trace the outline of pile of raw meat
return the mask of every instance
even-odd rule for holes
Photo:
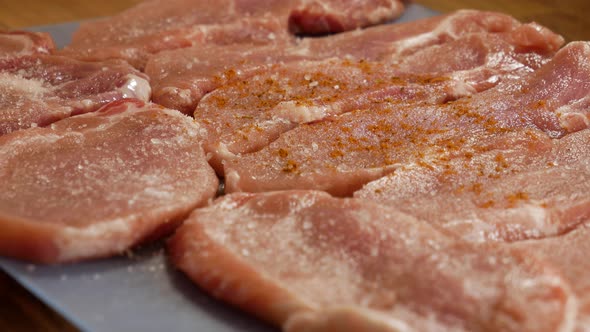
[[[0,255],[44,263],[70,262],[119,254],[139,244],[173,234],[167,243],[170,260],[205,291],[288,331],[590,331],[590,173],[590,42],[569,42],[536,23],[522,23],[504,14],[467,10],[407,23],[383,25],[402,15],[405,3],[400,0],[216,0],[150,0],[115,16],[83,24],[68,47],[57,50],[48,34],[5,31],[0,38]]]

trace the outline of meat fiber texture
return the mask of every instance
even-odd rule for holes
[[[37,54],[48,54],[54,50],[55,50],[55,45],[53,40],[48,33],[36,32],[18,31],[0,32],[0,60],[12,57],[14,57]]]
[[[463,157],[429,165],[417,164],[405,166],[388,176],[371,182],[355,193],[355,197],[372,200],[401,210],[468,241],[477,242],[504,241],[519,241],[534,238],[543,238],[566,233],[584,223],[590,216],[590,200],[588,182],[590,175],[590,165],[588,161],[590,137],[590,130],[586,129],[557,140],[552,140],[542,133],[528,130],[504,137],[504,143],[490,142],[489,147],[480,151],[465,151]]]
[[[310,123],[383,102],[401,103],[415,101],[434,103],[441,103],[471,94],[476,90],[460,81],[425,75],[403,75],[394,67],[377,62],[355,61],[334,59],[318,62],[300,62],[290,66],[270,67],[271,74],[263,74],[219,88],[205,97],[194,112],[195,119],[203,126],[205,135],[204,143],[205,151],[211,154],[211,163],[219,174],[223,174],[223,164],[242,155],[260,150],[278,138],[281,134],[289,131],[301,124]]]
[[[260,1],[242,0],[199,1],[194,0],[152,0],[146,1],[115,16],[83,24],[73,37],[73,42],[62,53],[86,60],[125,59],[138,68],[143,69],[149,55],[165,50],[181,48],[197,45],[246,43],[251,44],[271,44],[292,38],[288,26],[299,32],[326,33],[335,32],[384,22],[399,17],[403,11],[403,4],[398,0],[373,0],[369,1],[345,0],[325,0],[320,2],[326,6],[318,6],[317,2],[297,0],[264,0]],[[320,26],[309,26],[308,17],[332,23]]]
[[[95,111],[106,103],[125,98],[135,98],[148,101],[151,95],[151,89],[146,75],[139,72],[124,61],[117,60],[89,63],[60,56],[41,54],[24,55],[20,51],[17,55],[0,59],[0,135],[27,128],[44,126],[70,116]]]
[[[298,6],[289,14],[289,28],[292,32],[302,34],[322,34],[346,31],[361,27],[369,26],[385,22],[398,17],[404,10],[404,5],[402,1],[398,0],[358,0],[340,1],[310,0],[300,0]]]
[[[576,313],[576,299],[567,283],[549,266],[516,250],[493,246],[475,246],[455,241],[429,225],[395,209],[363,200],[334,198],[323,192],[307,191],[290,191],[255,194],[231,194],[219,199],[207,208],[196,210],[168,242],[172,261],[194,281],[211,294],[289,331],[567,331],[573,326]]]
[[[443,50],[456,50],[481,66],[459,67],[469,62],[451,55],[437,58],[445,82],[463,82],[475,94],[455,100],[438,91],[407,98],[372,99],[359,107],[355,89],[366,91],[361,75],[333,61],[313,59],[265,67],[272,73],[247,72],[204,97],[197,108],[196,119],[201,119],[211,141],[223,141],[226,126],[229,144],[211,148],[214,167],[224,166],[226,195],[204,209],[196,210],[168,243],[172,262],[209,293],[289,331],[588,331],[587,284],[583,279],[590,271],[583,261],[588,215],[589,138],[590,42],[573,42],[555,54],[562,41],[534,24],[479,40],[475,34],[414,52],[390,61],[397,69],[417,64],[416,74],[430,65],[427,60]],[[490,58],[466,50],[490,40]],[[350,81],[318,78],[319,73],[329,73],[332,68]],[[352,86],[345,97],[331,98],[335,86]],[[373,88],[391,72],[383,68],[371,79]],[[339,113],[340,102],[350,95],[350,109]],[[317,68],[288,76],[286,68]],[[337,112],[324,114],[321,108],[327,100],[335,100],[326,109]],[[302,88],[311,84],[317,89],[317,96]],[[361,67],[373,69],[371,61],[363,60]],[[198,112],[205,109],[213,113],[204,117]],[[260,109],[267,113],[257,123]],[[333,195],[358,197],[341,199],[329,196]],[[289,110],[283,105],[298,100]],[[412,45],[426,39],[414,39]]]
[[[251,45],[231,45],[225,46],[207,45],[162,52],[149,58],[145,71],[151,78],[154,102],[192,114],[201,98],[209,92],[232,81],[247,79],[256,73],[268,73],[273,65],[311,60],[319,60],[331,58],[342,58],[399,64],[405,71],[446,73],[464,70],[477,63],[482,75],[492,77],[492,67],[487,74],[485,63],[497,67],[503,63],[490,64],[495,54],[506,62],[514,56],[513,65],[523,64],[528,68],[537,66],[553,54],[563,44],[563,38],[536,24],[522,24],[509,16],[497,13],[463,10],[452,14],[400,24],[385,25],[319,38],[307,38],[294,42],[290,40],[278,41],[274,44],[255,47]],[[295,68],[301,71],[305,68]]]
[[[564,38],[535,23],[523,24],[504,14],[467,10],[409,23],[380,26],[316,38],[297,38],[293,35],[339,32],[391,20],[403,11],[403,1],[225,0],[213,2],[189,0],[150,0],[113,17],[83,24],[69,47],[57,52],[47,35],[32,33],[0,33],[0,168],[0,255],[44,263],[68,262],[117,255],[142,242],[163,236],[186,220],[167,243],[172,262],[208,293],[289,331],[588,331],[589,320],[586,253],[589,165],[590,43],[575,42],[560,50]],[[143,70],[152,78],[153,100],[177,111],[151,104],[147,77],[131,67]],[[225,195],[212,202],[220,182],[215,173],[225,177]],[[96,111],[104,103],[127,97],[144,99],[115,101]]]
[[[489,139],[525,129],[537,129],[552,138],[558,138],[587,127],[589,72],[590,43],[576,42],[568,45],[557,53],[553,59],[535,72],[518,80],[511,80],[471,97],[440,105],[384,103],[317,122],[301,125],[283,134],[276,140],[260,151],[239,156],[225,163],[226,191],[262,191],[286,189],[321,189],[340,196],[350,195],[367,183],[393,172],[405,165],[420,164],[430,165],[459,156],[465,151],[486,149]]]
[[[556,267],[570,284],[578,298],[578,314],[574,331],[579,332],[589,331],[590,326],[590,279],[587,277],[590,270],[590,264],[587,258],[590,253],[590,241],[587,240],[590,236],[590,230],[588,226],[579,227],[573,231],[561,236],[545,238],[546,239],[517,242],[511,246],[526,251],[528,255],[537,255],[548,261]]]
[[[0,137],[0,182],[2,186],[0,193],[0,255],[46,263],[67,262],[119,254],[147,239],[157,237],[168,232],[193,209],[204,204],[217,193],[218,180],[206,160],[198,138],[199,127],[189,118],[175,111],[137,100],[125,100],[112,103],[95,112],[61,120],[47,127],[23,130]]]
[[[398,207],[405,212],[429,221],[467,240],[479,242],[498,241],[515,241],[533,238],[543,238],[568,232],[586,221],[589,217],[590,209],[586,177],[590,176],[588,143],[590,139],[590,131],[587,127],[588,103],[590,46],[586,43],[573,43],[564,48],[547,67],[536,73],[546,79],[521,87],[529,94],[524,105],[519,102],[520,112],[507,112],[502,115],[509,126],[522,125],[529,121],[539,129],[498,133],[493,136],[477,137],[477,144],[463,147],[457,156],[427,163],[408,163],[395,170],[392,174],[365,185],[355,196]],[[550,79],[544,75],[550,71],[557,73]],[[489,103],[488,108],[497,110],[496,106]],[[502,102],[513,103],[506,97]],[[565,81],[570,88],[562,88]]]
[[[244,154],[259,151],[284,133],[302,124],[315,122],[355,110],[378,108],[380,103],[386,102],[389,106],[418,103],[441,104],[491,88],[499,83],[524,77],[537,69],[549,60],[559,45],[559,37],[554,44],[541,43],[533,50],[519,50],[518,35],[523,26],[507,28],[505,33],[471,33],[448,42],[415,49],[413,53],[383,61],[368,61],[364,59],[332,59],[320,61],[303,61],[271,66],[242,80],[233,80],[205,96],[198,105],[194,116],[207,130],[205,149],[212,154],[212,164],[219,174],[223,174],[222,163],[238,158]],[[439,52],[449,56],[436,57]],[[463,56],[454,57],[455,51]],[[472,13],[461,13],[461,17]]]

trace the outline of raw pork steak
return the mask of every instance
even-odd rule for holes
[[[199,104],[193,116],[207,129],[205,151],[212,153],[212,164],[221,175],[222,162],[241,154],[255,152],[266,146],[281,134],[302,124],[359,109],[369,108],[383,102],[398,103],[405,102],[442,103],[488,89],[502,81],[511,80],[527,75],[549,60],[556,46],[547,43],[538,35],[540,42],[533,50],[521,49],[520,32],[511,31],[504,33],[473,33],[445,43],[430,46],[394,60],[380,61],[330,59],[321,61],[302,61],[281,65],[270,66],[244,79],[233,80],[204,97]]]
[[[154,92],[153,97],[155,102],[191,114],[203,96],[218,87],[232,81],[246,79],[254,73],[268,72],[273,64],[287,63],[304,60],[317,60],[336,57],[400,63],[404,69],[415,72],[435,72],[434,68],[446,73],[467,68],[475,62],[484,67],[480,72],[485,73],[484,63],[503,53],[509,53],[500,57],[502,60],[491,67],[509,64],[515,56],[513,65],[523,64],[525,68],[538,67],[539,63],[549,58],[563,44],[563,39],[547,29],[534,24],[522,24],[507,15],[496,13],[464,10],[447,15],[400,24],[390,24],[319,38],[306,38],[295,44],[291,41],[278,41],[274,44],[255,47],[249,44],[220,46],[207,45],[163,52],[151,57],[146,67]],[[484,39],[477,45],[477,37]]]
[[[254,44],[271,44],[277,41],[292,38],[288,30],[288,22],[291,11],[297,7],[294,17],[307,17],[308,9],[315,8],[316,3],[302,3],[298,0],[219,0],[215,1],[185,0],[152,0],[146,1],[115,16],[83,24],[74,36],[72,44],[65,49],[65,54],[87,60],[102,60],[112,58],[125,59],[138,68],[143,68],[149,55],[165,50],[181,48],[197,45],[245,43]],[[321,3],[328,5],[321,11],[312,10],[309,15],[324,17],[329,20],[336,16],[342,22],[342,28],[334,25],[325,27],[324,31],[320,31],[315,26],[313,32],[332,32],[331,29],[352,28],[377,23],[399,16],[404,8],[400,4],[386,7],[374,0],[358,7],[363,10],[360,17],[344,17],[340,7],[356,3],[356,0],[322,0]],[[302,31],[307,27],[303,25],[297,30]],[[294,26],[301,20],[295,20]],[[394,5],[400,1],[393,0]]]
[[[260,1],[238,0],[201,1],[197,0],[148,0],[116,15],[99,20],[82,24],[79,30],[74,34],[72,44],[63,49],[63,54],[86,60],[101,60],[114,58],[125,59],[138,68],[143,68],[149,55],[165,50],[206,44],[259,43],[271,43],[278,39],[288,38],[288,34],[280,17],[286,15],[284,0],[264,0]]]
[[[95,112],[70,118],[57,122],[46,128],[37,128],[20,131],[0,137],[0,182],[2,186],[0,193],[0,255],[46,263],[66,262],[121,253],[137,243],[157,236],[170,229],[193,209],[215,196],[218,180],[206,161],[198,139],[199,127],[189,118],[177,112],[136,100],[125,100],[112,103]]]
[[[346,31],[362,27],[369,26],[389,21],[398,17],[404,12],[404,6],[402,0],[299,0],[299,4],[291,12],[289,18],[289,27],[292,32],[303,34],[322,34]]]
[[[207,208],[196,210],[168,243],[173,262],[193,280],[209,293],[290,331],[557,331],[570,327],[576,314],[575,299],[567,284],[557,274],[540,262],[517,251],[490,246],[475,246],[453,241],[427,224],[391,208],[360,200],[331,198],[327,193],[309,191],[294,191],[257,194],[233,194],[223,197]]]
[[[401,59],[422,49],[452,41],[467,35],[477,33],[511,33],[514,37],[513,43],[521,46],[522,50],[531,50],[538,46],[540,51],[548,49],[555,51],[563,42],[563,38],[547,29],[534,23],[524,24],[510,16],[502,13],[472,10],[460,10],[449,14],[417,20],[400,24],[385,25],[319,38],[309,39],[311,53],[334,55],[348,55],[358,58],[377,60]]]
[[[0,32],[0,60],[11,57],[17,57],[36,54],[47,54],[55,49],[54,41],[48,33],[20,31],[12,31],[10,32]]]
[[[124,98],[137,98],[147,102],[150,98],[151,90],[146,76],[123,61],[117,60],[92,63],[79,61],[65,57],[48,55],[35,55],[31,56],[14,57],[0,60],[0,135],[22,129],[39,126],[44,126],[61,119],[74,115],[94,111],[106,103]]]
[[[270,71],[222,87],[204,97],[194,113],[195,120],[203,126],[205,135],[204,144],[205,151],[212,154],[211,163],[219,174],[223,174],[223,162],[233,159],[242,154],[258,151],[277,139],[279,135],[303,124],[321,120],[329,117],[378,104],[383,102],[400,103],[411,101],[419,101],[425,103],[441,103],[472,94],[476,90],[461,80],[455,80],[444,77],[421,75],[409,75],[399,72],[396,66],[380,62],[356,61],[332,59],[312,62],[305,61],[283,66],[270,67]]]
[[[486,148],[478,151],[464,150],[463,157],[426,165],[417,164],[405,166],[386,177],[369,183],[361,190],[355,193],[355,197],[368,199],[396,208],[466,240],[478,242],[499,241],[512,241],[553,236],[569,231],[590,218],[590,164],[588,158],[590,154],[590,128],[559,139],[550,139],[540,132],[528,131],[503,136],[507,140],[502,144],[491,144]]]
[[[252,72],[267,70],[272,64],[306,59],[315,57],[289,42],[279,42],[275,44],[254,46],[250,44],[218,45],[205,45],[161,52],[150,57],[144,72],[150,77],[150,81],[153,91],[153,101],[170,108],[176,109],[186,114],[192,114],[203,96],[217,88],[232,81],[245,78]]]
[[[528,128],[538,129],[553,137],[558,137],[587,127],[590,83],[590,43],[577,42],[570,44],[558,52],[552,60],[531,75],[519,80],[510,81],[471,97],[442,105],[433,105],[382,103],[366,109],[348,113],[319,122],[304,124],[284,134],[264,149],[229,160],[225,164],[226,188],[227,192],[242,191],[263,191],[283,189],[321,189],[337,195],[350,195],[364,184],[384,176],[405,165],[416,163],[430,163],[447,159],[467,148],[476,150],[482,141],[485,147],[486,137],[501,137],[508,132]]]
[[[590,277],[590,261],[587,259],[590,254],[590,230],[587,225],[562,236],[555,237],[539,240],[535,240],[519,242],[512,246],[525,250],[532,256],[540,256],[558,268],[564,277],[571,285],[578,298],[578,312],[575,331],[580,332],[588,331],[590,327]]]

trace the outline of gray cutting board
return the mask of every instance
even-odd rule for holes
[[[154,331],[185,332],[258,332],[277,331],[267,325],[211,298],[190,283],[186,277],[172,268],[166,261],[162,246],[157,244],[136,251],[133,257],[120,257],[91,262],[62,266],[36,266],[7,259],[0,258],[0,267],[43,301],[81,330],[97,332],[107,331],[144,332]],[[77,22],[32,28],[31,30],[51,32],[59,47],[69,44],[72,32],[78,27]],[[435,15],[435,12],[413,3],[399,21],[408,21]]]

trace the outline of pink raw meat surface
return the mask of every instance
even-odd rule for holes
[[[250,44],[218,45],[206,45],[168,51],[164,51],[150,57],[145,69],[146,74],[150,77],[154,101],[167,107],[179,110],[186,114],[192,114],[203,96],[221,86],[236,79],[246,77],[249,73],[267,69],[274,63],[304,60],[314,57],[303,52],[298,52],[298,48],[292,41],[268,45],[254,46]]]
[[[315,189],[326,190],[336,195],[350,195],[364,184],[388,174],[405,165],[416,163],[430,163],[450,158],[465,149],[477,149],[488,144],[488,139],[500,138],[508,132],[529,129],[538,129],[550,137],[556,138],[586,128],[590,79],[590,43],[574,42],[561,49],[552,60],[530,75],[518,80],[512,80],[469,98],[465,98],[442,105],[433,105],[384,103],[317,122],[302,125],[285,133],[264,149],[225,162],[226,191],[263,191],[285,189]]]
[[[530,256],[534,255],[539,256],[553,264],[562,274],[571,285],[578,298],[578,313],[574,331],[579,332],[583,332],[588,331],[590,324],[590,280],[588,276],[590,273],[590,263],[587,256],[590,255],[590,230],[587,225],[564,235],[540,240],[532,240],[515,243],[512,247],[515,247],[527,252]]]
[[[255,46],[249,44],[220,46],[216,45],[207,45],[163,52],[151,57],[146,67],[146,73],[150,76],[154,94],[154,101],[189,114],[193,112],[201,98],[207,93],[231,81],[248,79],[253,73],[268,72],[276,64],[331,58],[359,59],[397,63],[406,71],[431,73],[435,70],[446,73],[463,69],[472,69],[473,62],[480,62],[481,69],[473,74],[493,76],[493,69],[486,69],[485,62],[494,69],[511,64],[513,70],[520,67],[533,69],[553,54],[563,44],[563,38],[536,24],[522,24],[509,16],[498,13],[464,10],[447,15],[400,24],[385,25],[319,38],[306,38],[296,42],[292,40],[278,40],[271,45]],[[492,64],[493,54],[498,55],[501,61]],[[509,53],[504,57],[500,52]],[[472,40],[464,39],[472,35]]]
[[[33,55],[0,59],[0,135],[23,129],[40,126],[45,126],[51,123],[70,116],[94,111],[107,103],[124,98],[136,98],[147,102],[152,94],[147,77],[123,61],[117,60],[91,63],[79,61],[61,56],[47,55]]]
[[[249,0],[220,0],[216,2],[188,0],[153,0],[143,2],[116,15],[95,21],[84,23],[74,35],[72,43],[63,50],[63,54],[86,60],[125,59],[138,68],[143,68],[149,55],[165,50],[206,44],[259,43],[271,43],[278,39],[288,38],[288,34],[281,21],[281,17],[286,15],[285,10],[291,1],[273,0],[266,0],[254,2]]]
[[[517,241],[532,238],[542,238],[561,234],[575,228],[590,218],[590,198],[589,194],[590,166],[587,159],[590,152],[590,130],[586,129],[559,139],[551,139],[539,132],[531,131],[507,137],[507,142],[499,146],[490,144],[489,148],[477,151],[465,150],[463,156],[448,161],[423,165],[417,164],[405,166],[386,177],[371,182],[355,193],[355,197],[367,199],[396,208],[466,240],[477,242],[502,241]]]
[[[236,79],[203,97],[193,116],[206,128],[205,151],[212,153],[212,164],[221,175],[223,161],[234,159],[238,155],[258,151],[276,139],[279,135],[305,123],[309,123],[358,109],[379,108],[381,103],[409,103],[414,102],[439,104],[486,90],[502,82],[520,79],[536,70],[549,60],[559,44],[548,44],[546,38],[537,36],[540,41],[537,46],[523,49],[520,31],[510,30],[505,33],[472,33],[442,44],[427,47],[397,59],[392,58],[387,61],[374,61],[347,59],[331,59],[320,61],[301,61],[280,65],[268,66],[244,79]],[[436,54],[449,54],[441,57]]]
[[[393,66],[379,62],[355,61],[335,59],[311,62],[304,61],[285,66],[271,67],[271,73],[262,73],[243,81],[238,81],[220,88],[205,97],[198,106],[194,114],[195,119],[203,126],[205,135],[205,151],[212,154],[211,163],[219,174],[223,174],[223,163],[244,154],[258,151],[277,139],[279,135],[303,124],[322,120],[340,114],[382,103],[403,103],[414,101],[437,104],[469,95],[476,90],[461,81],[437,76],[402,74]]]
[[[300,0],[298,5],[291,11],[288,22],[290,30],[295,33],[308,34],[322,34],[340,32],[373,25],[390,21],[400,16],[404,11],[403,0]]]
[[[429,225],[394,209],[363,200],[334,198],[323,192],[307,191],[289,191],[257,194],[231,194],[217,200],[207,208],[196,210],[170,240],[169,249],[173,263],[210,294],[239,307],[291,332],[300,331],[558,331],[571,327],[577,311],[576,300],[566,282],[546,264],[518,251],[490,245],[476,246],[453,240]]]
[[[37,54],[47,54],[51,52],[56,48],[54,42],[49,33],[21,31],[16,31],[4,32],[0,31],[0,61],[6,58]]]
[[[138,100],[125,100],[112,103],[95,112],[62,120],[47,127],[23,130],[0,137],[0,182],[2,186],[0,193],[0,255],[46,263],[66,262],[120,254],[141,241],[161,235],[172,228],[194,208],[207,202],[217,192],[218,180],[206,160],[198,138],[199,127],[189,117],[153,104],[146,104]]]
[[[220,0],[215,2],[191,0],[153,0],[146,1],[119,14],[108,18],[83,24],[73,37],[73,43],[64,49],[64,54],[87,60],[101,60],[113,58],[125,59],[138,68],[144,68],[149,55],[166,50],[181,48],[197,45],[246,43],[251,44],[272,44],[278,41],[292,38],[288,30],[288,23],[291,12],[296,8],[302,10],[294,13],[294,17],[301,17],[312,4],[303,3],[299,0],[264,0],[260,1],[242,0]],[[390,6],[386,9],[376,1],[372,1],[360,7],[363,17],[340,17],[341,21],[349,29],[377,23],[399,16],[404,6]],[[321,2],[328,5],[321,11],[310,14],[329,18],[342,14],[339,8],[358,1],[325,0]],[[340,28],[328,26],[322,31],[326,33],[340,31],[344,26]]]

